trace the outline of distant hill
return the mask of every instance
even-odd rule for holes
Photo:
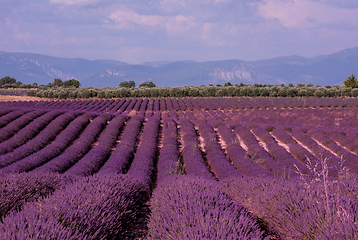
[[[330,85],[342,85],[344,80],[351,74],[358,74],[358,47],[344,50],[336,53],[309,58],[297,56],[287,56],[255,61],[232,60],[197,62],[188,60],[172,62],[166,61],[147,62],[136,65],[113,60],[95,60],[60,58],[37,54],[27,53],[9,53],[0,51],[0,77],[10,76],[24,83],[32,83],[45,84],[52,82],[55,77],[64,80],[75,78],[81,82],[82,87],[95,87],[118,86],[120,82],[134,80],[137,85],[146,81],[152,81],[158,86],[175,86],[194,85],[223,84],[227,82],[251,84],[257,83],[268,84],[310,83],[323,86]]]

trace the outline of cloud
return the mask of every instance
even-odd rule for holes
[[[109,20],[113,21],[118,29],[135,29],[135,27],[140,26],[146,28],[150,27],[155,28],[163,29],[167,32],[174,35],[180,34],[195,26],[195,18],[191,16],[179,15],[171,16],[149,15],[141,15],[131,10],[118,10],[110,15],[108,18]],[[110,24],[110,21],[105,22]]]
[[[114,2],[111,0],[50,0],[51,5],[52,4],[61,5],[77,5],[82,6],[99,5],[108,4],[108,2]]]
[[[284,27],[291,28],[297,28],[302,29],[313,28],[321,26],[330,27],[339,24],[351,26],[357,26],[358,20],[357,21],[358,9],[345,9],[327,5],[321,2],[306,0],[266,0],[263,2],[258,4],[258,13],[266,19],[277,19]]]

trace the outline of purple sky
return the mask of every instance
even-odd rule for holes
[[[8,52],[25,52],[38,53],[60,57],[95,59],[111,59],[134,63],[140,63],[148,61],[177,60],[189,60],[204,61],[229,59],[256,60],[279,56],[296,55],[307,57],[333,53],[348,48],[358,46],[358,0],[213,0],[65,0],[14,0],[8,1],[0,0],[0,50]]]

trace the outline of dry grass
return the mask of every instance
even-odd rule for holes
[[[4,95],[0,95],[0,102],[15,101],[47,101],[54,100],[56,99],[42,98],[30,96],[22,96]],[[58,100],[57,98],[56,100]]]

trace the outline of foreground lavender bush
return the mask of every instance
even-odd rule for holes
[[[358,216],[357,191],[357,181],[350,180],[346,180],[339,182],[327,181],[327,176],[322,179],[316,179],[311,181],[299,179],[291,180],[287,180],[275,178],[240,178],[228,180],[221,182],[223,189],[244,205],[248,210],[261,219],[267,226],[269,230],[278,234],[281,239],[357,239],[358,235],[357,220]]]
[[[74,231],[61,225],[60,223],[55,221],[50,217],[38,213],[28,214],[28,212],[21,212],[19,213],[15,213],[11,215],[6,219],[9,224],[0,224],[0,233],[1,239],[14,240],[36,239],[37,240],[55,240],[59,239],[64,240],[75,240],[82,239],[82,240],[89,239],[85,235],[80,233],[76,230]]]
[[[41,239],[64,239],[62,238],[52,238],[53,232],[47,226],[54,226],[53,231],[58,231],[69,236],[80,234],[87,237],[81,237],[76,239],[122,239],[126,237],[132,237],[138,233],[139,229],[138,225],[145,211],[145,207],[144,203],[147,199],[147,193],[139,182],[134,178],[120,174],[110,175],[97,174],[93,176],[80,178],[74,183],[69,185],[64,188],[57,191],[48,198],[29,204],[25,205],[23,210],[18,213],[14,213],[4,218],[2,225],[0,222],[0,235],[13,233],[14,239],[19,239],[30,231],[34,231],[32,226],[45,230]]]
[[[190,176],[169,176],[159,184],[154,191],[150,202],[151,206],[151,216],[148,225],[150,239],[226,239],[263,239],[263,232],[259,227],[257,223],[244,208],[217,187],[215,181],[210,181],[203,178]]]
[[[0,219],[10,212],[12,210],[20,210],[23,204],[26,202],[34,201],[34,200],[45,197],[53,192],[57,189],[61,188],[66,184],[72,179],[58,174],[38,173],[22,173],[20,174],[10,174],[4,175],[0,177]]]

